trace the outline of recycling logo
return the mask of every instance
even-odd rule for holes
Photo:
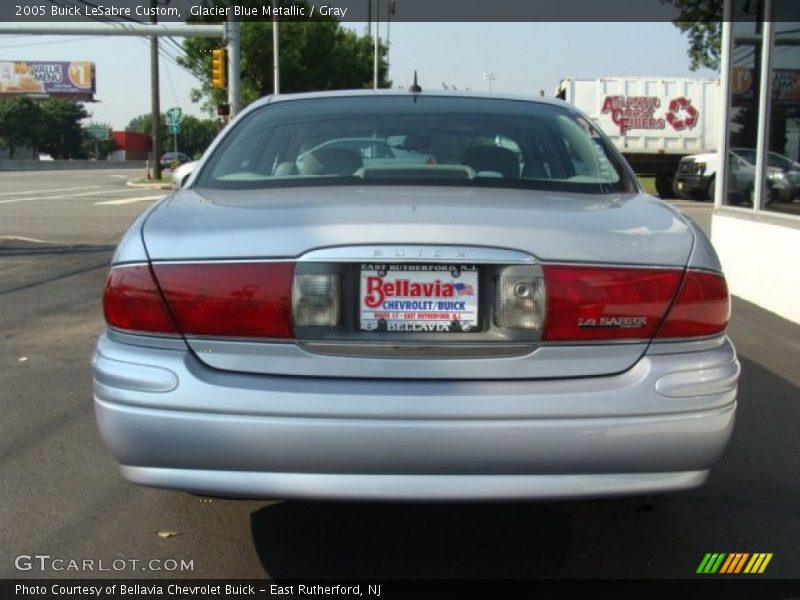
[[[695,107],[691,105],[691,101],[683,96],[670,100],[668,110],[665,115],[666,120],[676,131],[680,131],[693,128],[696,125],[699,118],[699,113]]]

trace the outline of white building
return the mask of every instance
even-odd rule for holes
[[[800,123],[800,0],[725,0],[722,45],[722,93],[727,100],[724,113],[725,123],[719,145],[721,155],[729,158],[721,161],[712,224],[712,240],[720,256],[731,293],[800,324],[800,163]],[[736,157],[749,152],[755,165],[748,175],[744,164]],[[750,184],[742,183],[749,177]]]

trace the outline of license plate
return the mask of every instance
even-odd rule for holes
[[[424,265],[410,264],[390,265],[362,264],[360,270],[360,329],[366,331],[451,333],[456,332],[473,332],[478,330],[478,270],[476,265]]]

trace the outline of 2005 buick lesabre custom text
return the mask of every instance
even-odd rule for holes
[[[358,91],[271,97],[251,105],[218,137],[182,188],[141,214],[120,242],[104,290],[105,329],[93,360],[95,410],[100,431],[126,479],[139,484],[217,495],[271,498],[305,497],[427,500],[577,497],[681,490],[702,484],[728,442],[734,421],[739,363],[726,331],[730,299],[717,257],[704,234],[686,216],[643,192],[627,164],[587,117],[560,101],[439,92]]]

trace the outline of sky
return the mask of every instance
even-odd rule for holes
[[[460,89],[488,90],[489,81],[483,78],[483,73],[493,73],[492,91],[538,96],[541,89],[550,97],[563,77],[595,79],[604,76],[651,76],[717,78],[718,73],[708,70],[690,72],[686,38],[670,23],[408,23],[392,22],[390,28],[390,76],[395,86],[407,87],[413,79],[414,70],[418,71],[420,85],[425,89],[443,89],[443,84]],[[97,103],[88,105],[92,121],[111,124],[114,129],[124,129],[131,119],[150,111],[149,41],[142,38],[84,36],[0,35],[0,60],[92,61],[96,64]],[[190,99],[190,90],[198,85],[193,76],[168,58],[161,56],[161,108],[180,106],[187,115],[206,116]],[[164,42],[165,52],[173,57],[181,51],[170,42]],[[350,22],[347,26],[363,34],[367,25]],[[387,37],[386,24],[381,23],[381,37]]]

